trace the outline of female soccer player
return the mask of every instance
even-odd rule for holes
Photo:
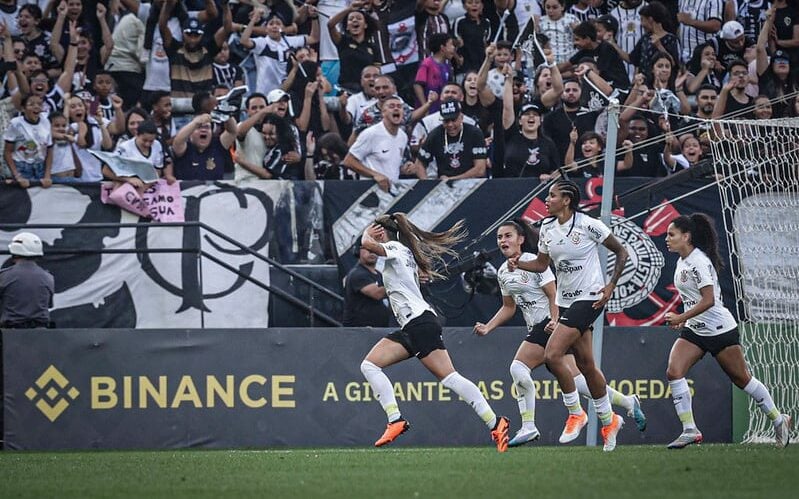
[[[557,279],[557,303],[560,313],[558,321],[545,349],[545,361],[549,370],[555,375],[563,391],[563,399],[569,414],[560,442],[573,440],[587,422],[587,416],[581,407],[574,379],[566,361],[566,354],[571,348],[579,369],[584,375],[598,415],[603,425],[601,431],[604,442],[603,451],[615,450],[617,435],[624,423],[623,418],[612,411],[604,376],[594,363],[592,347],[592,324],[601,314],[621,275],[628,256],[627,252],[605,224],[579,211],[579,187],[572,181],[560,179],[550,188],[546,203],[550,217],[542,224],[536,260],[523,261],[518,257],[508,258],[508,268],[540,273],[548,268],[550,261],[554,262]],[[605,283],[604,270],[600,264],[598,250],[600,243],[616,254],[614,271],[609,283]]]
[[[778,447],[788,446],[792,421],[791,416],[782,413],[777,409],[767,388],[748,371],[739,340],[739,334],[734,317],[724,306],[718,280],[717,271],[722,266],[718,248],[718,238],[711,219],[705,214],[697,213],[690,216],[679,216],[668,227],[666,242],[669,251],[680,255],[675,269],[674,282],[686,310],[682,314],[671,312],[666,314],[665,319],[672,329],[680,330],[680,337],[675,341],[669,356],[667,374],[676,412],[683,425],[682,434],[667,446],[671,449],[680,449],[692,444],[702,442],[703,438],[694,421],[692,410],[692,397],[685,377],[689,369],[707,353],[711,353],[733,383],[748,394],[773,423]]]
[[[522,310],[529,334],[519,347],[510,367],[510,373],[517,392],[517,400],[522,420],[522,427],[509,442],[509,447],[518,446],[535,440],[541,436],[534,419],[536,392],[530,372],[544,363],[547,342],[558,321],[559,311],[555,303],[556,283],[552,272],[548,267],[541,273],[534,273],[519,269],[511,272],[506,261],[500,268],[497,274],[503,301],[502,306],[487,324],[475,323],[474,332],[482,337],[512,318],[518,305]],[[536,258],[535,249],[538,239],[532,228],[524,220],[516,219],[502,223],[497,232],[497,242],[502,253],[507,258],[517,258],[521,261],[531,261]],[[608,386],[607,390],[613,404],[623,406],[635,419],[639,430],[643,431],[646,427],[646,419],[637,396],[625,396]],[[573,355],[566,355],[565,361],[580,395],[591,398],[584,376],[579,372]],[[576,438],[580,433],[573,433],[569,438]],[[561,439],[562,444],[570,441]]]
[[[491,436],[500,452],[507,451],[509,419],[505,417],[497,417],[476,385],[459,374],[454,368],[441,336],[442,328],[433,309],[423,298],[419,286],[419,272],[432,278],[441,277],[432,266],[444,253],[455,253],[449,248],[465,236],[461,221],[445,232],[427,232],[413,225],[403,213],[379,216],[362,236],[361,247],[386,258],[383,272],[384,284],[392,310],[401,328],[377,342],[361,364],[361,370],[388,417],[388,424],[384,433],[374,444],[378,447],[388,444],[411,427],[402,417],[395,398],[392,384],[382,369],[415,356],[446,387],[452,390],[471,406],[491,430]]]

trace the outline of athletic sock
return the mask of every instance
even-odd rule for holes
[[[603,426],[607,426],[611,424],[613,419],[613,414],[609,397],[607,393],[603,396],[598,399],[593,399],[594,405],[598,416]]]
[[[579,373],[578,375],[574,376],[574,380],[576,389],[579,394],[588,399],[592,398],[585,378],[583,374]]]
[[[535,414],[535,406],[537,393],[531,376],[529,367],[520,361],[514,360],[511,364],[510,371],[517,393],[517,401],[521,417],[523,427],[529,428],[534,426]]]
[[[754,377],[752,377],[750,381],[743,389],[756,403],[762,412],[767,415],[774,425],[778,425],[782,423],[782,416],[776,407],[768,390],[759,380]]]
[[[476,385],[455,371],[440,381],[444,386],[452,390],[471,406],[481,419],[485,422],[489,429],[493,429],[496,425],[497,419],[495,414],[482,394]]]
[[[610,399],[611,404],[618,407],[621,407],[627,411],[628,413],[633,410],[633,396],[626,396],[614,389],[609,386],[606,386],[607,393]]]
[[[389,423],[397,421],[402,417],[396,401],[392,384],[389,379],[383,372],[381,368],[369,361],[364,360],[361,365],[361,371],[369,384],[376,398],[383,408],[387,415]]]
[[[579,415],[583,413],[583,410],[580,403],[578,391],[576,390],[569,393],[564,392],[562,396],[564,404],[568,410],[570,415]]]
[[[676,412],[683,426],[683,430],[696,429],[692,411],[692,399],[689,386],[685,377],[680,379],[669,381],[669,383]]]

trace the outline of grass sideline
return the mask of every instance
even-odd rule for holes
[[[791,497],[799,490],[799,473],[795,472],[799,457],[799,445],[780,450],[770,445],[700,445],[673,452],[661,446],[621,446],[611,453],[602,453],[601,448],[529,446],[499,454],[492,448],[436,448],[228,450],[37,452],[0,451],[0,497],[115,497],[194,497],[323,497],[327,498],[452,497],[593,497],[744,498]]]

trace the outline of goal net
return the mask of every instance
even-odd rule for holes
[[[799,414],[799,118],[768,120],[722,120],[713,122],[716,132],[710,141],[715,172],[719,180],[719,187],[736,297],[735,308],[740,321],[741,339],[752,374],[762,381],[770,390],[778,409],[797,418]],[[774,441],[773,425],[750,398],[749,403],[749,424],[744,436],[744,442],[763,442]],[[794,430],[790,439],[795,440],[799,432]]]

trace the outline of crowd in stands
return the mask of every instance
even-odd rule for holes
[[[150,162],[165,180],[276,179],[372,179],[386,189],[398,178],[553,177],[562,167],[584,177],[602,175],[609,99],[621,102],[617,171],[619,176],[662,177],[700,163],[709,154],[712,129],[707,120],[721,118],[767,119],[799,116],[799,0],[451,0],[120,0],[0,0],[0,37],[3,49],[0,125],[5,141],[2,169],[7,182],[22,185],[115,180],[143,186],[137,177],[118,177],[89,151],[115,151],[123,157]]]

